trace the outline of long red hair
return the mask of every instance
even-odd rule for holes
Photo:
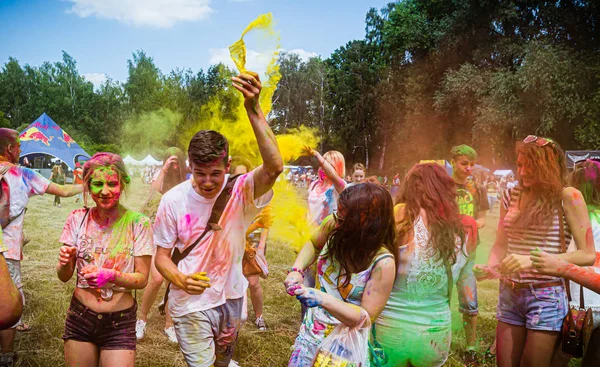
[[[440,165],[434,163],[416,164],[407,174],[397,198],[396,202],[405,204],[405,220],[398,224],[396,228],[399,240],[413,230],[414,223],[420,215],[421,209],[426,212],[429,231],[431,235],[431,244],[437,251],[441,259],[454,264],[456,260],[456,236],[461,238],[462,246],[465,242],[465,234],[458,207],[456,190],[454,181]]]
[[[531,143],[518,142],[516,148],[517,155],[521,155],[525,162],[531,169],[532,177],[535,181],[535,185],[527,189],[523,184],[522,178],[519,177],[519,185],[521,189],[529,195],[534,195],[533,200],[528,200],[528,203],[522,207],[518,215],[515,219],[515,224],[523,228],[533,226],[541,226],[548,227],[552,224],[555,211],[561,206],[562,196],[562,192],[567,183],[567,170],[563,151],[558,144],[551,142],[544,146],[538,146],[535,142]]]

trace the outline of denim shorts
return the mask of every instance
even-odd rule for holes
[[[500,281],[499,298],[497,310],[497,320],[511,325],[522,326],[532,330],[549,331],[557,332],[561,330],[562,322],[568,311],[568,304],[565,289],[562,285],[535,289],[531,284],[527,288],[514,289],[504,281]]]
[[[91,310],[73,296],[67,315],[63,339],[92,343],[99,347],[100,350],[136,350],[136,335],[135,331],[136,321],[137,303],[127,309],[115,312],[99,313]]]
[[[225,304],[207,310],[194,312],[180,316],[173,316],[174,327],[180,348],[189,367],[225,367],[229,366],[234,351],[241,322],[243,298],[229,299]]]

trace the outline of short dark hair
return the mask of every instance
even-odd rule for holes
[[[207,165],[221,159],[226,166],[229,158],[229,145],[227,139],[221,134],[212,130],[201,130],[196,133],[191,140],[188,149],[188,157],[190,162],[199,165]]]
[[[15,144],[19,134],[16,130],[11,129],[7,128],[0,128],[0,154],[4,154],[4,153],[6,149],[9,145],[13,145]]]

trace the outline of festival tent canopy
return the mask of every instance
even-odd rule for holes
[[[594,150],[587,150],[585,151],[566,151],[566,158],[567,168],[571,169],[574,168],[575,164],[581,161],[589,159],[593,159],[600,160],[600,151]]]
[[[21,157],[36,154],[46,154],[59,159],[65,163],[72,170],[74,170],[76,162],[89,159],[90,155],[83,150],[74,140],[45,113],[44,113],[19,134],[19,138],[21,142]]]
[[[512,174],[514,175],[512,170],[497,170],[492,173],[496,176],[499,176],[504,177],[510,174]]]
[[[123,160],[125,164],[134,165],[142,165],[144,164],[140,161],[138,161],[133,158],[129,155],[127,155]]]
[[[162,161],[159,161],[155,159],[149,154],[141,161],[140,161],[142,165],[162,165]]]

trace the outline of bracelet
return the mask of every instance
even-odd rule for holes
[[[305,276],[305,272],[304,270],[293,267],[291,268],[287,271],[287,274],[289,274],[293,272],[297,272],[301,274],[302,278],[303,277]]]
[[[321,166],[325,163],[325,159],[323,158],[322,157],[322,161],[317,160],[319,165],[320,166]]]

